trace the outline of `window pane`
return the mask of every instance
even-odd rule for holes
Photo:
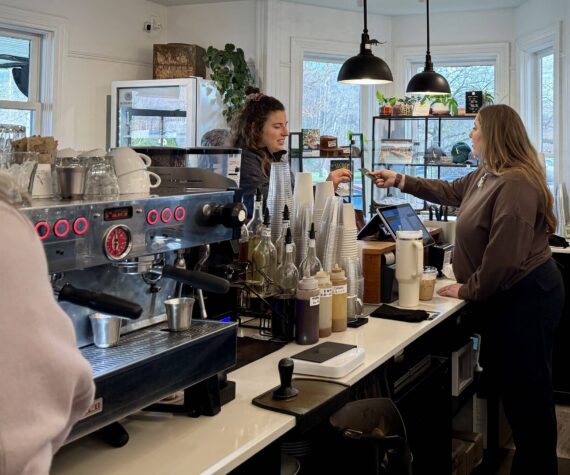
[[[319,129],[321,134],[336,136],[340,145],[348,144],[347,131],[360,132],[360,86],[337,83],[337,77],[342,63],[337,62],[310,60],[304,60],[303,71],[302,129]]]
[[[4,109],[0,108],[0,123],[2,124],[21,125],[26,127],[26,136],[30,136],[35,132],[33,129],[34,112],[30,110],[10,109]]]
[[[541,124],[541,151],[546,155],[552,155],[554,152],[553,139],[554,141],[554,101],[553,78],[554,73],[553,62],[553,54],[549,54],[541,58],[541,83],[540,98]]]
[[[30,40],[2,35],[0,38],[0,100],[23,101],[28,101],[29,77],[30,47]]]

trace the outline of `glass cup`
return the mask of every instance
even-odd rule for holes
[[[419,299],[423,301],[427,301],[432,300],[434,292],[436,280],[438,272],[435,267],[425,266],[420,283],[420,294]]]
[[[31,194],[35,174],[38,164],[38,152],[0,152],[0,171],[4,171],[10,175],[18,185],[19,191],[22,194]]]
[[[107,157],[89,157],[89,167],[86,174],[83,194],[85,199],[116,199],[119,195],[119,184],[117,176],[114,169],[113,162]]]

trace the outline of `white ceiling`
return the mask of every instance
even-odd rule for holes
[[[492,10],[502,8],[511,8],[519,6],[528,0],[430,0],[430,12],[436,13],[441,12],[456,12],[482,10]],[[368,0],[367,3],[369,13],[373,13],[390,16],[401,15],[421,14],[425,12],[425,5],[423,0]],[[293,3],[297,3],[353,11],[362,11],[362,0],[286,0]],[[216,3],[240,0],[151,0],[157,3],[168,6]]]

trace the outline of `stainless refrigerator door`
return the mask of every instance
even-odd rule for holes
[[[224,129],[229,127],[222,113],[223,109],[222,99],[213,81],[197,78],[196,109],[196,129],[195,133],[196,141],[195,146],[202,146],[201,139],[206,132],[215,129]],[[218,144],[221,146],[230,144]]]

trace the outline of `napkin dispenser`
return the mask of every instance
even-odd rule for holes
[[[453,255],[454,244],[448,243],[441,244],[437,244],[430,247],[428,253],[428,265],[437,268],[439,277],[441,276],[443,267],[446,264],[451,264]]]

